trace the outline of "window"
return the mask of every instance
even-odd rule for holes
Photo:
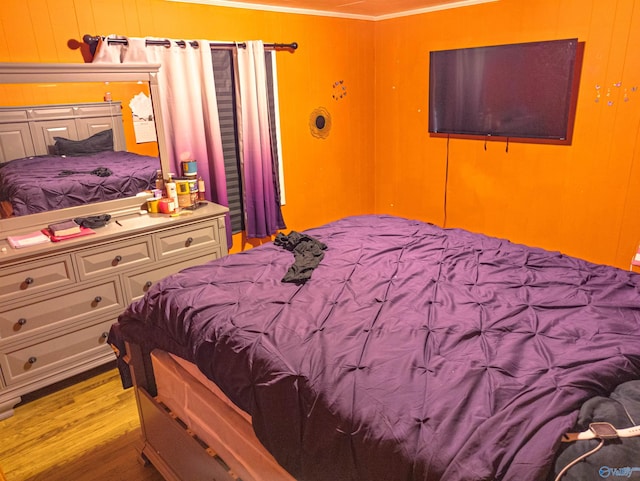
[[[236,88],[235,78],[236,72],[232,50],[212,49],[212,59],[224,158],[227,190],[231,221],[231,227],[234,234],[244,231],[244,217],[243,192],[239,145],[238,144]],[[282,204],[284,199],[282,191],[283,183],[282,166],[280,160],[279,123],[277,105],[277,84],[274,72],[275,51],[265,51],[265,59],[267,67],[270,127],[272,151],[274,162],[274,172],[278,176],[273,180],[280,189],[279,195]]]

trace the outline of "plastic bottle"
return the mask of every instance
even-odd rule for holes
[[[173,179],[173,173],[169,173],[167,181],[165,184],[167,196],[173,203],[174,209],[177,209],[178,203],[178,196],[177,191],[176,184]]]
[[[205,200],[205,183],[201,175],[198,179],[198,200],[203,201]]]
[[[159,191],[164,191],[164,180],[162,174],[162,170],[158,169],[160,170],[157,170],[157,175],[155,183],[156,189],[161,190]]]

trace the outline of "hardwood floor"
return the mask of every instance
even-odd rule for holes
[[[17,407],[14,416],[0,422],[0,470],[4,472],[7,481],[163,481],[162,477],[151,465],[144,467],[138,461],[138,454],[134,447],[139,440],[139,422],[133,389],[123,390],[117,370],[112,366],[107,366],[69,382],[40,393]]]

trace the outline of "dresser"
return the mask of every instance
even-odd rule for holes
[[[15,405],[21,401],[21,396],[115,359],[113,352],[106,340],[110,326],[129,303],[141,297],[159,279],[185,268],[227,255],[227,247],[224,216],[228,208],[211,203],[206,203],[194,211],[184,211],[178,216],[145,213],[137,211],[113,217],[106,226],[94,230],[96,234],[18,249],[11,248],[6,239],[0,240],[0,419],[11,416]]]

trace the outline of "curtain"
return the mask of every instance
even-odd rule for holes
[[[126,44],[109,44],[107,40],[100,41],[93,60],[94,63],[155,63],[161,65],[158,76],[158,85],[171,172],[181,176],[181,160],[193,159],[197,161],[198,175],[204,179],[208,199],[223,205],[228,206],[226,185],[224,160],[222,148],[212,61],[209,42],[205,40],[198,40],[198,47],[194,47],[188,41],[182,46],[172,39],[169,47],[161,45],[146,45],[146,38],[128,38]],[[232,236],[229,215],[226,215],[228,247],[232,245]]]
[[[208,40],[199,40],[196,48],[187,41],[170,40],[170,46],[145,44],[148,38],[132,38],[111,36],[99,43],[93,62],[126,63],[148,62],[160,64],[158,83],[170,164],[173,173],[180,173],[180,162],[188,158],[198,160],[198,173],[205,181],[208,199],[228,207],[228,199],[211,49]],[[248,238],[261,238],[273,235],[280,229],[286,228],[280,206],[279,171],[269,123],[268,74],[266,67],[264,46],[261,41],[245,42],[246,48],[236,48],[238,68],[237,84],[238,94],[238,119],[237,124],[243,195],[245,225]],[[226,216],[228,246],[232,245],[232,231],[229,215]],[[108,43],[108,38],[126,38],[127,44]]]
[[[278,170],[272,149],[267,90],[267,75],[263,43],[259,41],[248,41],[245,49],[237,49],[238,69],[238,83],[240,103],[239,136],[244,191],[245,219],[248,238],[262,238],[275,234],[277,230],[286,228],[281,212],[277,178]]]

